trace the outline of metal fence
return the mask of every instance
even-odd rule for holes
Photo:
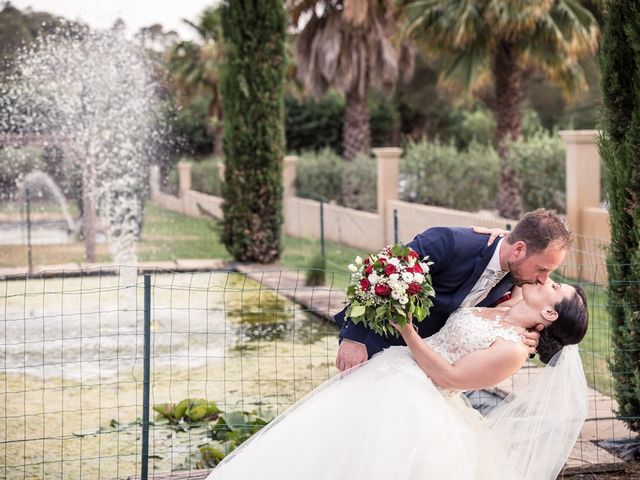
[[[267,270],[248,272],[221,271],[181,273],[157,270],[140,276],[136,268],[124,267],[112,270],[46,272],[38,277],[17,277],[0,280],[1,335],[0,348],[0,474],[2,478],[123,478],[198,469],[214,464],[219,454],[234,447],[250,434],[336,372],[334,362],[337,349],[337,327],[326,318],[341,306],[348,275],[325,271],[325,286],[306,287],[307,271]],[[608,318],[604,305],[603,285],[593,282],[586,285],[591,301],[591,329],[581,348],[591,389],[591,415],[570,461],[572,465],[620,461],[606,449],[600,448],[602,440],[624,440],[634,437],[616,417],[608,361],[610,355]],[[533,361],[518,376],[491,390],[469,396],[482,409],[525,382],[537,371]]]

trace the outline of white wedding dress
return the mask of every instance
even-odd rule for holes
[[[462,392],[445,391],[437,387],[416,364],[408,347],[395,346],[382,351],[364,364],[334,377],[302,399],[226,458],[207,476],[208,480],[250,479],[273,480],[313,480],[524,479],[539,480],[555,478],[576,440],[584,414],[565,420],[576,423],[570,431],[548,431],[558,428],[555,421],[540,422],[540,408],[528,411],[531,401],[502,402],[494,417],[484,418],[470,406]],[[489,347],[498,337],[515,342],[522,341],[517,332],[495,321],[485,319],[476,314],[477,309],[469,308],[455,311],[441,330],[424,341],[452,364],[468,353]],[[565,400],[569,411],[579,410],[574,397]],[[554,410],[564,407],[546,399],[547,406]],[[524,394],[538,398],[537,392],[528,391]],[[542,436],[537,441],[531,435]]]

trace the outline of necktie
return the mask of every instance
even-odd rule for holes
[[[491,289],[496,286],[507,273],[501,270],[496,271],[489,269],[487,269],[467,296],[462,302],[461,307],[473,307],[480,303],[488,294]]]

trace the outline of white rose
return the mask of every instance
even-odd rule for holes
[[[398,258],[394,257],[390,259],[389,259],[388,263],[397,267],[400,263],[400,260]]]
[[[390,275],[389,276],[389,280],[392,281],[397,282],[395,281],[399,280],[400,276],[398,273],[394,273]]]
[[[424,281],[424,275],[419,273],[415,273],[414,276],[414,281],[419,284],[422,284]]]
[[[402,272],[402,280],[405,282],[409,283],[413,281],[414,277],[413,273],[404,271],[406,272]]]
[[[398,300],[401,305],[406,305],[408,302],[409,301],[407,296],[401,296]]]
[[[356,273],[358,270],[358,268],[353,264],[351,264],[348,266],[348,270],[352,273]]]
[[[363,261],[363,259],[359,256],[358,255],[355,259],[354,263],[359,266],[362,265]]]
[[[375,273],[371,273],[368,277],[369,282],[373,285],[375,285],[378,281],[380,277],[374,272]]]

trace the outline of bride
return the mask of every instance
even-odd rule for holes
[[[298,402],[221,462],[209,476],[209,480],[243,479],[290,480],[515,479],[555,479],[571,451],[586,417],[586,383],[576,344],[585,336],[588,320],[586,297],[580,288],[549,281],[543,285],[524,285],[519,300],[503,308],[465,308],[454,311],[441,331],[423,340],[410,325],[400,331],[408,346],[393,346],[377,354],[367,362],[332,378]],[[521,340],[521,333],[540,324],[544,325],[538,349],[540,360],[547,364],[530,384],[505,400],[485,418],[469,405],[462,391],[494,386],[517,372],[527,359],[528,350]]]

